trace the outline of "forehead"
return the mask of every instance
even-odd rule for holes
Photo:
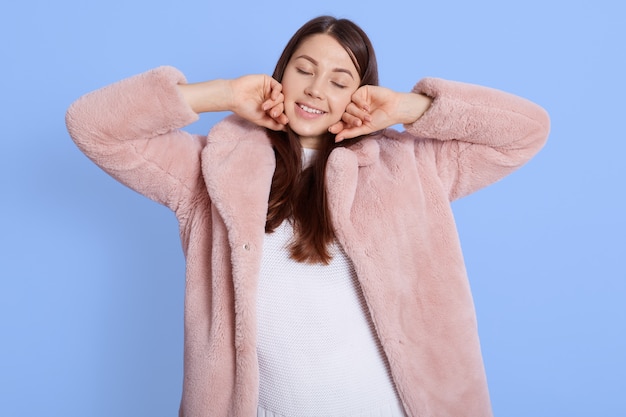
[[[305,56],[314,60],[321,66],[339,67],[351,70],[358,75],[356,68],[349,54],[339,42],[331,36],[326,34],[317,34],[309,37],[304,40],[295,51],[291,58],[292,60],[301,58]]]

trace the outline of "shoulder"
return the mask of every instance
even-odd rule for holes
[[[346,150],[355,155],[359,166],[366,166],[375,164],[392,165],[397,165],[403,161],[410,162],[410,158],[414,153],[416,142],[423,140],[415,137],[404,131],[400,131],[393,128],[388,128],[365,137],[353,144],[346,145]]]
[[[256,125],[236,115],[230,115],[225,118],[213,126],[209,132],[207,138],[209,143],[226,141],[255,140],[269,141],[269,138],[267,134],[267,129]]]
[[[223,166],[227,160],[249,165],[260,162],[273,164],[273,149],[267,129],[258,126],[236,115],[230,115],[216,124],[210,131],[207,137],[207,142],[202,152],[203,165],[212,166]]]

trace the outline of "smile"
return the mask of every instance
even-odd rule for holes
[[[325,112],[321,110],[313,108],[307,106],[302,104],[298,104],[299,107],[304,111],[311,114],[324,114]]]

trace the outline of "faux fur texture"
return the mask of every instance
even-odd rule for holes
[[[402,133],[390,129],[350,147],[335,149],[327,165],[327,191],[337,238],[353,262],[374,323],[392,371],[393,378],[408,415],[424,417],[491,416],[491,409],[477,332],[474,308],[450,203],[505,176],[525,163],[542,147],[549,133],[549,118],[543,109],[524,99],[492,89],[437,79],[424,79],[413,90],[435,98],[429,111]],[[67,128],[80,149],[101,167],[127,186],[171,208],[179,219],[181,239],[187,263],[185,309],[185,367],[180,416],[255,416],[258,393],[258,368],[256,352],[256,292],[270,184],[275,165],[273,150],[264,131],[232,115],[216,125],[206,138],[177,130],[198,119],[174,88],[186,79],[174,68],[162,67],[114,84],[80,98],[67,112]]]

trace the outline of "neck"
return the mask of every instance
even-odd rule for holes
[[[316,138],[310,137],[306,138],[304,137],[300,137],[300,143],[303,148],[311,149],[315,149],[318,150],[322,148],[322,138]]]

